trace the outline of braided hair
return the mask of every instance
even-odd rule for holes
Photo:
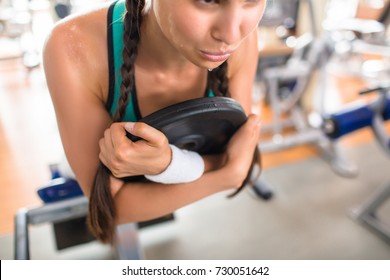
[[[123,34],[124,48],[122,52],[123,62],[121,69],[122,82],[120,88],[120,96],[118,102],[118,108],[113,117],[113,122],[119,122],[123,120],[130,96],[130,92],[133,87],[135,82],[134,69],[134,64],[138,51],[138,47],[140,39],[140,29],[143,18],[142,14],[145,6],[145,0],[126,0],[126,11],[124,17],[124,32]],[[91,192],[89,204],[88,223],[89,227],[93,235],[99,240],[105,243],[114,243],[116,211],[114,201],[109,187],[110,183],[110,170],[100,161]],[[215,96],[229,96],[227,72],[227,63],[225,62],[213,71],[208,72],[208,86],[214,92]],[[249,180],[249,174],[244,183],[232,196],[239,192]]]
[[[133,87],[135,81],[134,76],[134,63],[137,55],[140,38],[140,27],[143,19],[142,14],[145,4],[145,0],[126,0],[126,12],[124,16],[124,31],[123,35],[124,47],[122,52],[123,62],[121,69],[122,82],[120,88],[120,96],[118,102],[118,108],[113,117],[113,122],[120,122],[123,118],[125,114],[125,110],[130,98],[130,92]],[[113,243],[114,239],[116,211],[114,203],[109,186],[110,184],[110,170],[100,161],[90,196],[88,221],[90,230],[95,236],[99,240],[106,243]]]

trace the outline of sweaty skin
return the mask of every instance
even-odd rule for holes
[[[258,60],[256,29],[265,8],[265,0],[225,0],[217,1],[195,0],[153,0],[145,13],[135,66],[135,80],[141,114],[145,116],[171,104],[202,96],[206,89],[207,69],[215,68],[227,60],[228,66],[229,89],[232,97],[240,103],[250,118],[231,139],[226,152],[218,157],[205,157],[206,171],[200,179],[188,184],[163,185],[154,183],[127,183],[111,177],[111,192],[115,201],[118,223],[148,220],[170,213],[181,207],[218,192],[231,190],[239,187],[247,174],[259,136],[259,117],[250,114],[252,87]],[[166,138],[151,127],[141,124],[113,123],[105,107],[108,91],[107,23],[106,19],[108,7],[107,3],[93,11],[69,17],[57,24],[49,36],[45,45],[43,58],[47,82],[54,106],[61,138],[67,158],[85,194],[89,196],[100,158],[106,158],[108,166],[116,176],[153,173],[157,174],[165,169],[170,161],[170,151]],[[125,137],[126,129],[146,140],[133,143]]]

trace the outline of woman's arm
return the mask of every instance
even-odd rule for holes
[[[102,162],[112,173],[115,177],[120,178],[143,175],[154,175],[159,174],[165,170],[171,161],[171,150],[169,146],[168,140],[162,132],[142,122],[130,123],[122,122],[118,122],[112,124],[104,133],[104,138],[100,139],[99,143],[100,151],[99,157]],[[203,155],[204,165],[204,171],[206,172],[217,169],[222,166],[223,160],[223,155]],[[130,141],[126,135],[126,131],[137,137],[142,139],[135,142]]]
[[[171,213],[177,209],[213,194],[223,191],[238,189],[247,175],[257,143],[260,129],[258,117],[254,115],[250,115],[247,122],[235,133],[229,142],[227,147],[225,164],[219,169],[205,173],[201,178],[193,182],[184,184],[164,185],[153,183],[124,183],[117,187],[114,197],[117,215],[117,223],[123,223],[147,220]]]
[[[251,109],[252,103],[252,93],[255,76],[258,63],[257,31],[255,30],[248,36],[237,51],[232,56],[229,61],[228,75],[229,79],[229,88],[231,97],[238,101],[243,107],[246,113],[248,114],[253,110]]]
[[[110,125],[111,120],[104,107],[103,101],[103,90],[108,82],[108,78],[101,75],[107,69],[105,52],[96,47],[102,45],[97,36],[93,36],[93,31],[88,34],[85,30],[91,31],[89,25],[93,25],[98,30],[107,30],[99,22],[91,17],[85,20],[82,16],[69,20],[63,21],[54,28],[46,42],[43,53],[43,62],[47,83],[54,107],[60,134],[66,156],[73,171],[85,194],[89,196],[99,161],[98,157],[99,151],[98,143],[104,131]]]

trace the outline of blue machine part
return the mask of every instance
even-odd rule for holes
[[[324,131],[328,137],[333,139],[337,139],[347,134],[368,126],[372,126],[372,121],[375,114],[374,108],[369,105],[361,105],[348,108],[339,112],[334,113],[324,118],[323,127],[322,125]],[[390,98],[387,98],[385,106],[383,113],[383,119],[386,120],[390,119]]]
[[[385,120],[389,120],[390,118],[390,98],[387,98],[385,109],[383,113],[383,119]],[[390,139],[387,144],[389,151],[390,149]]]
[[[385,109],[383,115],[384,120],[389,120],[390,118],[390,97],[388,98],[387,99]]]
[[[339,138],[347,134],[357,130],[371,125],[374,113],[372,109],[366,106],[362,106],[360,107],[348,108],[348,110],[344,110],[333,114],[325,118],[324,121],[323,128],[328,137],[335,139]]]
[[[56,178],[52,180],[46,185],[42,187],[38,190],[38,194],[41,199],[46,203],[50,203],[66,199],[84,195],[77,181],[72,179],[68,179],[60,177],[61,178]]]

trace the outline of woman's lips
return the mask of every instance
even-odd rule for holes
[[[232,52],[217,53],[213,53],[202,51],[201,50],[201,55],[207,60],[211,61],[212,62],[221,62],[226,60],[231,56]]]

